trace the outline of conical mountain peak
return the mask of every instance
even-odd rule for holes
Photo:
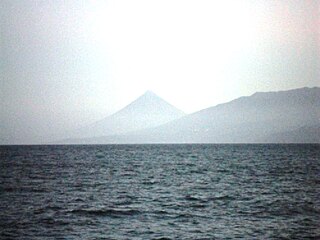
[[[177,114],[182,116],[184,113],[163,99],[153,92],[149,90],[128,105],[117,113],[115,114],[118,114],[126,112],[130,112],[140,116],[144,114],[149,115],[153,115],[155,114],[160,115],[164,115],[171,114],[175,115]]]
[[[149,90],[147,91],[142,95],[135,100],[141,100],[145,101],[148,100],[155,99],[159,100],[164,101],[163,99],[153,92]]]
[[[153,91],[149,90],[148,90],[142,95],[145,96],[157,96],[158,97]]]
[[[146,91],[146,92],[128,105],[112,115],[94,123],[89,126],[79,130],[76,136],[81,138],[86,137],[109,136],[111,135],[122,134],[147,128],[149,128],[161,125],[177,119],[185,115],[184,113],[167,102],[161,98],[151,91]]]

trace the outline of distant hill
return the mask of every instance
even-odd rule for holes
[[[317,131],[310,130],[312,127],[320,125],[320,88],[315,87],[313,88],[303,88],[286,91],[272,92],[260,92],[247,97],[242,97],[227,103],[208,108],[172,121],[157,127],[155,127],[124,134],[111,134],[103,137],[78,140],[74,139],[74,143],[243,143],[276,142],[320,142],[317,136]],[[135,113],[139,114],[139,110]]]
[[[261,140],[261,142],[270,143],[275,143],[273,142],[280,143],[320,143],[320,125],[316,126],[311,126],[299,128],[298,129],[284,132],[275,133],[266,137],[265,138]]]
[[[83,138],[122,134],[147,128],[158,126],[179,118],[185,115],[182,111],[176,108],[161,98],[151,91],[148,91],[130,104],[114,114],[92,124],[88,125],[76,130],[69,134],[69,138]]]

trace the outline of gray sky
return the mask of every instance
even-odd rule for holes
[[[151,90],[185,112],[189,113],[259,91],[283,90],[308,86],[320,86],[320,0],[302,0],[250,0],[192,1],[186,0],[138,1],[45,1],[1,0],[0,6],[0,77],[1,101],[0,105],[1,135],[15,136],[24,135],[30,137],[40,132],[44,134],[60,131],[99,119],[114,112],[130,102],[147,90]]]

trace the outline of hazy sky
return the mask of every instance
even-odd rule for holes
[[[320,86],[320,0],[235,0],[205,1],[198,0],[124,1],[120,0],[110,1],[49,1],[0,0],[0,43],[1,135],[12,134],[42,132],[58,131],[102,118],[127,104],[147,90],[151,90],[185,112],[189,113],[259,91],[282,90],[307,86]]]

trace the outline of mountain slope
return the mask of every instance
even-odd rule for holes
[[[270,143],[275,143],[273,142],[280,143],[320,143],[320,124],[317,126],[312,126],[297,128],[299,129],[283,132],[279,132],[268,136],[264,138],[261,142]]]
[[[97,139],[91,139],[90,142],[101,143],[238,143],[277,142],[276,138],[272,139],[269,137],[276,134],[288,132],[319,125],[320,121],[320,88],[304,88],[286,91],[274,92],[256,93],[248,97],[242,97],[227,103],[206,109],[183,117],[158,127],[137,131],[133,133],[114,136],[108,136]],[[294,140],[299,143],[299,138]]]
[[[185,115],[184,113],[162,99],[152,92],[148,91],[130,104],[114,114],[101,120],[77,130],[72,133],[69,137],[74,138],[97,137],[101,136],[110,135],[123,134],[128,132],[135,131],[146,128],[155,127],[179,118]]]

